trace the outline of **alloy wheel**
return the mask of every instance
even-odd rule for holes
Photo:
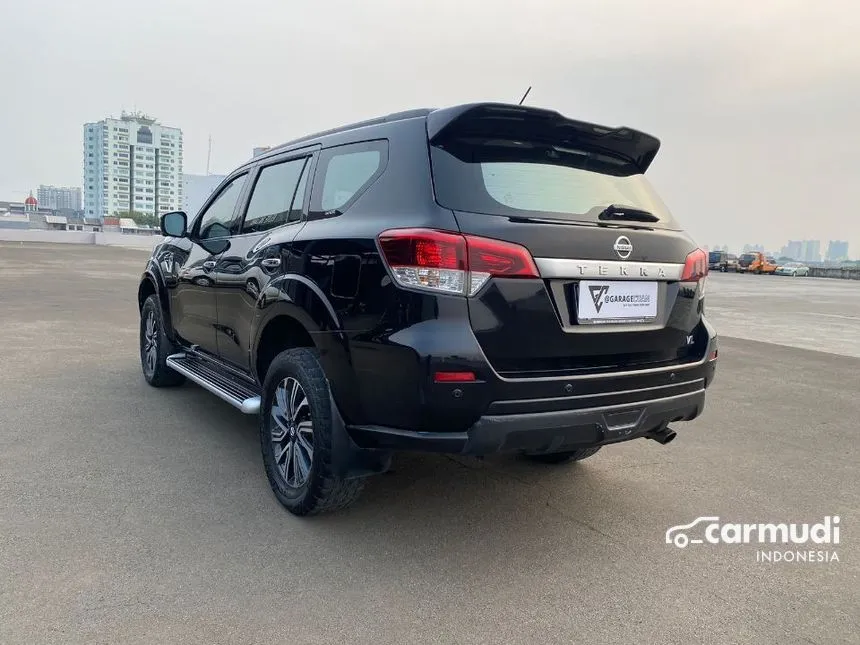
[[[154,373],[156,367],[158,355],[158,325],[154,311],[148,311],[145,323],[143,348],[144,360],[148,375]]]
[[[275,390],[274,400],[271,407],[271,438],[276,465],[287,486],[298,489],[307,482],[313,462],[314,445],[313,426],[308,398],[299,382],[294,377],[288,377],[280,382]]]

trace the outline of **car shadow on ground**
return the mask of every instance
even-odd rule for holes
[[[296,518],[281,507],[270,491],[262,466],[256,417],[245,416],[193,384],[169,390],[153,391],[152,400],[161,400],[163,408],[153,415],[176,414],[169,409],[180,406],[184,420],[179,431],[174,426],[165,432],[181,432],[218,465],[223,482],[212,478],[213,495],[238,503],[237,494],[216,489],[251,473],[255,474],[242,484],[242,492],[253,496],[243,502],[241,513],[247,517],[252,507],[259,514],[253,521],[272,530],[269,539],[282,540],[297,526],[337,545],[338,535],[347,536],[352,550],[362,543],[364,556],[383,555],[395,547],[413,554],[442,553],[437,549],[452,547],[465,557],[474,550],[488,549],[511,555],[549,546],[545,540],[557,531],[556,537],[567,543],[571,540],[571,521],[593,537],[600,537],[599,531],[577,516],[582,510],[623,499],[630,481],[621,477],[615,482],[597,462],[601,454],[583,462],[557,465],[538,464],[516,456],[496,456],[485,459],[421,453],[397,453],[389,473],[368,478],[361,498],[348,509],[311,518]],[[157,432],[150,437],[153,442],[159,441]],[[558,498],[563,487],[563,501]]]

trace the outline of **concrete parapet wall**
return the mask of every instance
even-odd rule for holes
[[[860,267],[850,268],[829,267],[825,268],[810,267],[809,275],[812,277],[818,277],[846,279],[860,280]]]
[[[113,246],[150,250],[164,238],[159,235],[135,235],[107,232],[52,231],[46,230],[0,229],[0,241],[83,244]]]

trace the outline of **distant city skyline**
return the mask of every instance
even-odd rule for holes
[[[807,239],[803,240],[790,240],[786,243],[778,247],[765,245],[760,243],[746,243],[739,247],[733,247],[727,244],[720,243],[706,247],[710,250],[716,250],[737,253],[759,252],[772,254],[777,257],[787,257],[795,260],[813,263],[828,262],[836,262],[852,260],[849,242],[844,240],[828,240],[826,252],[822,253],[822,240]]]

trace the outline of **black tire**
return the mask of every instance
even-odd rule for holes
[[[359,497],[364,485],[364,479],[340,479],[333,471],[332,434],[333,430],[328,383],[315,351],[307,348],[294,348],[280,353],[272,361],[264,381],[260,420],[260,437],[263,460],[267,477],[277,499],[288,511],[299,516],[313,515],[345,508],[350,505]],[[295,392],[295,404],[285,399],[288,391]],[[301,390],[301,394],[291,388],[295,382]],[[276,447],[280,453],[276,459]],[[304,405],[300,396],[304,396]]]
[[[145,380],[153,387],[168,387],[181,385],[185,381],[185,377],[167,366],[166,360],[169,355],[176,352],[176,348],[166,335],[163,313],[157,296],[153,294],[147,298],[141,310],[140,329],[139,339],[141,365]]]
[[[572,461],[580,461],[594,455],[600,450],[601,446],[594,446],[587,448],[564,452],[542,454],[526,455],[529,459],[540,463],[549,464],[560,464]]]

